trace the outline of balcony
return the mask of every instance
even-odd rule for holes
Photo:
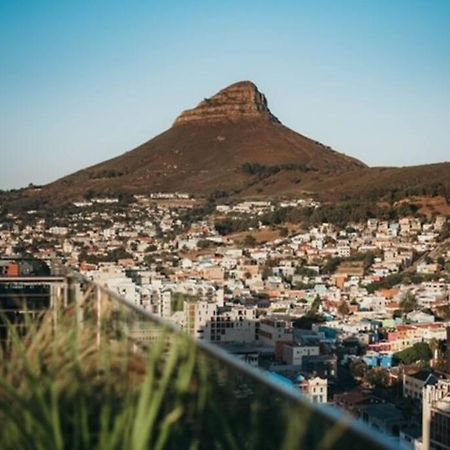
[[[6,337],[1,347],[0,402],[0,449],[38,448],[43,449],[207,449],[386,449],[393,448],[386,439],[345,413],[331,407],[315,405],[304,399],[296,390],[283,386],[263,371],[253,368],[213,345],[192,339],[168,323],[76,273],[61,278],[51,289],[50,308],[39,314],[22,314],[20,322],[8,323]]]

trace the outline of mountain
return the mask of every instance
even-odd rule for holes
[[[261,198],[285,196],[314,195],[325,201],[335,201],[353,199],[374,200],[387,199],[391,201],[413,196],[440,196],[450,199],[450,163],[395,168],[383,167],[368,168],[364,163],[287,128],[269,109],[267,99],[251,81],[242,81],[225,88],[210,98],[206,98],[195,107],[182,112],[169,129],[138,147],[117,157],[69,175],[37,190],[27,190],[23,193],[15,193],[8,198],[30,200],[22,204],[31,209],[47,204],[58,204],[92,196],[126,193],[185,192],[204,197],[212,195],[236,198]]]
[[[316,141],[295,132],[284,126],[270,111],[265,97],[252,82],[245,81],[236,83],[205,99],[196,107],[183,112],[175,121],[171,128],[135,149],[120,156],[65,177],[46,187],[54,196],[71,198],[82,196],[87,192],[96,193],[126,191],[130,192],[183,191],[195,194],[209,194],[215,191],[243,194],[256,185],[278,173],[286,173],[297,178],[310,178],[319,174],[339,174],[367,167],[362,162],[338,152]]]

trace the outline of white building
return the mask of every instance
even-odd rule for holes
[[[299,387],[303,395],[310,399],[313,403],[327,403],[327,394],[328,380],[317,377],[309,379],[305,379],[304,377],[300,377],[299,382]]]

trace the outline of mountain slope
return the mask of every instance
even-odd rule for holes
[[[115,192],[121,190],[132,192],[185,191],[196,194],[207,194],[216,190],[231,192],[244,191],[262,176],[266,177],[275,171],[306,172],[337,174],[366,167],[362,162],[335,151],[284,126],[269,110],[266,99],[250,81],[233,84],[212,97],[201,102],[197,107],[182,113],[171,128],[135,149],[109,161],[93,166],[57,181],[46,188],[57,196],[74,197],[82,196],[87,192]],[[259,173],[256,178],[242,167],[247,163],[254,166]]]
[[[336,201],[352,199],[369,200],[384,200],[393,201],[413,196],[424,196],[428,197],[441,196],[450,199],[450,162],[404,167],[372,167],[360,168],[340,173],[312,173],[299,175],[292,173],[280,173],[253,185],[251,189],[246,191],[247,196],[263,197],[267,196],[271,197],[279,194],[288,195],[296,195],[300,193],[317,196],[323,200],[330,201]]]

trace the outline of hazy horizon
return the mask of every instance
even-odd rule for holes
[[[46,1],[1,2],[0,8],[0,145],[2,162],[0,166],[0,190],[49,182],[85,167],[119,155],[152,138],[171,126],[177,115],[235,81],[251,79],[266,96],[271,110],[286,126],[373,166],[403,166],[449,161],[450,121],[450,3],[443,1],[428,3],[407,0],[396,2],[381,1],[368,4],[351,0],[340,6],[332,2],[245,2],[205,2],[179,1],[176,5],[163,2],[78,2],[74,4]]]

